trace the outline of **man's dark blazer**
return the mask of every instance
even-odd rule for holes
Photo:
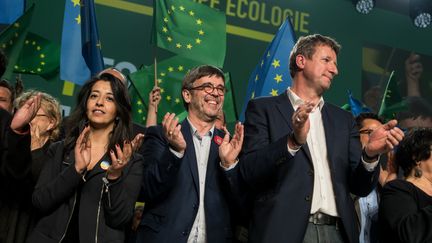
[[[246,112],[245,131],[245,138],[243,146],[243,153],[237,166],[226,173],[232,190],[240,202],[247,204],[245,197],[250,200],[252,210],[249,237],[249,242],[287,242],[302,243],[306,229],[311,207],[314,177],[314,169],[307,143],[293,156],[288,152],[287,145],[288,137],[292,130],[291,124],[293,109],[286,92],[276,97],[261,98],[250,101]],[[353,202],[350,196],[350,192],[365,197],[372,189],[376,183],[379,171],[368,172],[361,163],[361,149],[358,132],[352,114],[330,104],[325,103],[321,111],[326,140],[329,165],[338,214],[341,219],[349,242],[358,242],[358,231]],[[253,193],[245,196],[246,191]]]
[[[163,133],[161,126],[148,127],[144,141],[144,160],[145,166],[142,187],[143,197],[145,204],[144,210],[137,236],[137,242],[147,243],[186,242],[194,222],[199,207],[199,178],[195,151],[191,129],[189,123],[186,119],[182,124],[181,130],[187,145],[186,150],[182,159],[177,158],[169,149],[169,145]],[[223,190],[225,179],[219,165],[220,161],[218,154],[218,145],[215,141],[215,136],[223,137],[223,133],[215,128],[211,144],[208,161],[205,186],[204,206],[206,221],[207,243],[231,242],[232,233],[230,225],[230,217],[227,199]]]

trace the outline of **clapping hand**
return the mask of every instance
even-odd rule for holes
[[[223,167],[228,168],[235,163],[241,150],[243,142],[244,136],[244,126],[239,122],[238,122],[235,127],[235,131],[234,135],[230,140],[230,135],[228,130],[224,126],[223,128],[225,132],[225,135],[223,140],[220,146],[219,147],[219,155]]]
[[[89,138],[90,131],[90,127],[86,126],[81,133],[77,139],[76,144],[74,149],[75,159],[75,168],[78,173],[83,174],[87,169],[87,168],[91,161],[91,142]]]
[[[164,117],[162,123],[163,130],[164,134],[168,141],[170,145],[175,151],[180,153],[183,154],[186,148],[186,142],[181,131],[181,126],[178,122],[178,118],[176,118],[174,113],[169,113],[168,111]]]
[[[41,95],[39,94],[35,96],[26,101],[22,107],[16,111],[12,120],[10,126],[13,131],[17,133],[22,133],[25,126],[29,124],[29,123],[36,115],[38,110],[39,110],[41,103]]]
[[[115,144],[115,153],[112,149],[110,152],[110,157],[112,162],[110,167],[108,169],[108,179],[113,180],[114,180],[120,177],[123,169],[128,163],[130,160],[132,156],[133,151],[133,147],[130,141],[126,140],[125,140],[123,144],[123,148],[121,148],[119,144]]]

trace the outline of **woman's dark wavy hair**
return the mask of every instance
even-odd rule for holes
[[[81,132],[88,123],[88,119],[86,114],[87,106],[87,101],[91,92],[92,88],[96,82],[101,80],[109,82],[114,96],[117,115],[115,122],[115,125],[110,137],[108,147],[108,151],[111,150],[115,151],[115,144],[123,145],[124,140],[130,140],[132,128],[131,113],[131,105],[129,96],[125,85],[118,79],[112,75],[107,73],[105,73],[99,76],[95,77],[86,82],[79,92],[77,99],[77,105],[67,121],[66,127],[70,128],[67,133],[65,139],[65,155],[74,149],[76,141]]]
[[[409,175],[412,169],[416,166],[419,161],[427,160],[431,156],[432,136],[432,128],[414,128],[408,132],[398,146],[395,155],[395,162],[403,169],[405,178]]]

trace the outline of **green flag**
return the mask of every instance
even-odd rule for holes
[[[132,118],[134,122],[144,125],[146,124],[146,118],[147,108],[144,103],[142,98],[139,94],[134,85],[130,85],[129,89],[130,99],[131,97],[132,113]]]
[[[34,8],[34,3],[25,13],[12,24],[5,29],[4,31],[0,33],[0,47],[6,55],[8,59],[8,65],[4,77],[8,79],[12,79],[12,73],[15,65],[19,57],[28,31],[32,16]]]
[[[222,67],[224,62],[226,49],[226,19],[225,14],[217,10],[191,0],[155,0],[156,4],[154,11],[155,35],[157,46],[196,61],[217,66]]]
[[[29,32],[26,37],[24,44],[19,57],[14,67],[14,72],[17,73],[35,74],[40,75],[44,77],[50,77],[58,73],[60,61],[60,46],[36,34]]]
[[[161,100],[158,107],[158,122],[160,123],[167,112],[173,112],[178,115],[179,119],[185,117],[185,111],[181,94],[182,82],[183,78],[190,69],[199,65],[201,63],[178,56],[170,58],[157,63],[158,86],[161,88]],[[148,101],[148,97],[154,85],[154,65],[151,66],[145,66],[136,72],[129,75],[132,85],[137,90],[136,94],[131,93],[131,97],[134,95],[140,97],[140,99],[133,100],[135,106],[140,108],[143,113],[138,110],[132,112],[137,113],[144,116],[136,118],[145,121],[145,116],[147,112]],[[226,122],[234,122],[238,119],[234,107],[231,85],[229,79],[229,74],[225,75],[227,91],[225,95],[224,109],[226,116]],[[145,105],[139,106],[138,101]],[[137,123],[141,121],[136,120]]]
[[[398,84],[396,81],[395,75],[393,70],[391,73],[384,92],[383,95],[378,115],[383,117],[387,119],[394,119],[396,114],[400,111],[408,109],[408,108],[405,98],[404,100],[400,94]]]

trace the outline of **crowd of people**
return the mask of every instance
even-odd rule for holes
[[[114,68],[108,68],[88,80],[80,89],[74,110],[68,118],[61,117],[59,102],[49,94],[37,91],[27,91],[18,95],[6,80],[0,83],[0,213],[0,242],[14,243],[29,242],[136,242],[140,243],[155,242],[217,243],[222,242],[292,242],[296,243],[341,242],[431,242],[432,206],[432,130],[418,123],[405,132],[399,128],[397,120],[384,121],[374,113],[364,113],[355,118],[351,113],[325,101],[323,96],[338,73],[337,59],[341,46],[331,37],[315,34],[299,38],[289,56],[292,85],[280,96],[256,98],[248,103],[244,125],[236,122],[232,135],[225,126],[223,106],[226,89],[223,71],[214,66],[204,65],[191,69],[184,78],[181,93],[188,116],[180,122],[174,113],[167,113],[158,125],[157,111],[161,90],[156,86],[150,93],[146,127],[133,123],[126,76]]]

